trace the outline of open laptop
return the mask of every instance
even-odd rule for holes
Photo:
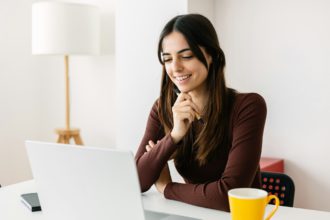
[[[170,216],[158,213],[145,212],[143,208],[139,182],[134,158],[132,152],[125,150],[100,148],[60,144],[26,141],[26,147],[42,209],[43,215],[47,219],[51,220],[55,219],[86,220],[95,219],[99,220],[108,219],[124,220],[169,219],[193,219],[180,216]]]

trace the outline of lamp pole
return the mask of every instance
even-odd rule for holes
[[[69,130],[70,130],[70,89],[69,72],[69,59],[68,55],[66,55],[64,56],[65,66],[65,73],[66,91],[66,129]]]
[[[65,93],[66,99],[66,125],[65,129],[56,129],[56,132],[59,136],[57,142],[60,143],[68,144],[70,143],[70,139],[73,138],[76,144],[79,145],[83,145],[82,138],[81,140],[80,134],[80,130],[76,128],[72,129],[70,126],[70,87],[69,68],[69,57],[68,55],[64,55],[65,73],[65,85],[66,89]]]

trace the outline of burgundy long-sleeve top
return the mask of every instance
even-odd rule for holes
[[[200,167],[197,162],[190,162],[189,166],[175,167],[186,183],[180,183],[172,182],[167,185],[164,191],[165,198],[179,201],[199,206],[220,210],[229,211],[229,206],[227,193],[231,188],[246,187],[260,188],[260,173],[259,162],[261,153],[263,132],[266,116],[266,105],[264,99],[259,95],[255,93],[238,93],[235,98],[230,118],[229,132],[230,138],[230,145],[223,148],[228,150],[221,151],[214,160]],[[142,140],[135,157],[142,192],[146,191],[155,183],[164,167],[171,156],[179,146],[173,142],[170,134],[165,134],[159,119],[157,101],[156,101],[151,110],[148,120],[145,133]],[[148,153],[145,148],[150,139],[155,143],[160,140]],[[204,126],[200,123],[192,122],[198,131],[198,126]]]

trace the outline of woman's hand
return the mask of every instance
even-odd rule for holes
[[[198,109],[195,103],[192,102],[192,100],[191,96],[186,93],[180,93],[177,98],[177,99],[172,108],[173,116],[173,128],[171,132],[171,136],[175,144],[176,143],[177,143],[182,140],[182,139],[186,134],[191,124],[194,120],[196,116],[197,114],[198,116]]]
[[[160,193],[164,193],[165,188],[168,183],[172,182],[172,181],[169,170],[168,164],[166,162],[166,164],[162,170],[158,179],[155,183],[156,188]],[[146,146],[146,148],[147,152],[151,150],[155,145],[155,144],[151,139]],[[157,144],[159,142],[158,140]]]

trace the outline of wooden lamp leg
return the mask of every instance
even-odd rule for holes
[[[80,136],[80,132],[79,129],[68,129],[70,130],[64,129],[57,129],[56,132],[58,134],[58,138],[57,143],[69,144],[71,139],[73,139],[75,143],[75,144],[79,145],[83,145],[83,142]]]
[[[70,93],[69,82],[69,58],[66,54],[64,57],[65,65],[65,71],[66,91],[66,128],[64,129],[56,129],[56,132],[58,135],[57,143],[61,143],[68,144],[70,143],[70,139],[73,138],[76,144],[79,145],[83,145],[83,142],[80,136],[80,132],[79,129],[71,129],[70,126]]]

